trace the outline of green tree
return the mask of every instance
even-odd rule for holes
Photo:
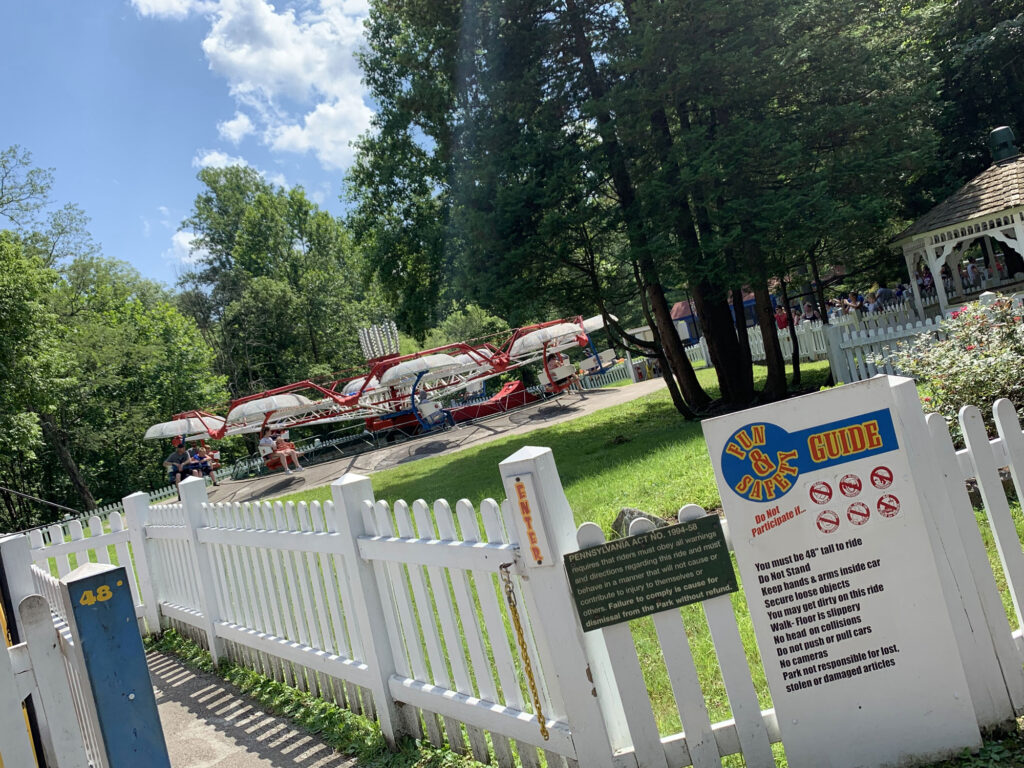
[[[22,478],[44,448],[37,404],[47,401],[57,354],[53,341],[55,318],[48,305],[47,296],[56,278],[53,272],[45,268],[39,259],[27,254],[19,238],[9,231],[0,231],[0,331],[6,340],[0,347],[0,434],[4,435],[6,449],[0,459],[0,484],[17,489],[23,487]],[[24,500],[0,488],[0,531],[16,529],[23,520],[30,519],[32,512]]]
[[[360,363],[356,328],[379,308],[375,294],[362,288],[363,266],[342,223],[312,203],[301,188],[287,190],[270,186],[252,169],[237,167],[200,170],[199,177],[206,187],[196,198],[192,213],[181,226],[193,234],[198,266],[184,277],[180,306],[193,317],[217,355],[217,369],[228,377],[230,390],[238,396],[314,376],[324,376]]]
[[[16,144],[0,151],[0,216],[6,219],[17,228],[28,229],[35,219],[36,214],[48,204],[53,181],[52,169],[42,169],[34,167],[31,160],[31,153]]]
[[[426,346],[429,348],[457,342],[480,340],[485,340],[499,344],[510,330],[508,323],[474,304],[470,304],[465,307],[450,312],[438,326],[427,335]]]

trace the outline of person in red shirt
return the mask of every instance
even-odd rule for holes
[[[778,329],[782,330],[788,327],[789,319],[788,313],[784,306],[779,306],[776,311],[775,315],[775,319]]]

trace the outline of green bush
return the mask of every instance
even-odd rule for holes
[[[981,410],[990,435],[996,433],[991,410],[996,399],[1007,398],[1012,402],[1019,415],[1024,413],[1024,325],[1021,321],[1021,310],[1013,307],[1009,299],[1001,297],[993,304],[984,307],[976,303],[966,305],[941,323],[942,332],[938,340],[934,333],[921,334],[913,343],[900,345],[884,356],[900,372],[918,381],[925,409],[942,414],[955,437],[959,438],[958,412],[965,405],[975,405]]]

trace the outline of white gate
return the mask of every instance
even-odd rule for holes
[[[5,638],[0,638],[0,768],[26,768],[37,764],[36,745],[32,739],[30,724],[35,726],[39,746],[47,765],[57,768],[88,768],[92,764],[86,754],[83,735],[73,702],[73,688],[68,676],[63,644],[56,630],[48,602],[40,595],[29,595],[21,599],[14,616],[7,616],[7,631],[20,642],[8,647]],[[18,568],[21,581],[28,577],[28,572]],[[0,550],[5,556],[10,551]]]

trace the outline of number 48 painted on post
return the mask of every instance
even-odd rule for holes
[[[102,585],[97,588],[95,593],[91,590],[85,590],[79,600],[80,605],[89,606],[93,605],[99,602],[104,602],[111,599],[113,595],[112,589],[107,585]],[[115,583],[119,587],[123,585],[123,581],[120,580]]]

